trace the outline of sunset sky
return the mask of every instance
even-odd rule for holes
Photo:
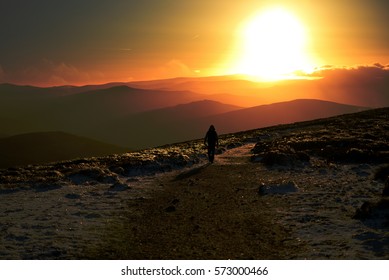
[[[259,29],[257,39],[255,30],[246,35],[248,26],[267,10],[280,9],[296,21],[305,35],[304,56],[315,66],[329,65],[345,67],[378,63],[386,66],[389,62],[389,16],[389,0],[329,0],[321,1],[299,0],[247,0],[241,1],[223,0],[61,0],[0,0],[0,82],[46,86],[69,84],[77,85],[118,81],[144,80],[182,76],[199,76],[232,74],[242,68],[237,67],[251,60],[260,65],[262,57],[267,57],[268,61],[262,65],[262,71],[274,61],[274,65],[291,64],[287,57],[295,55],[287,49],[293,45],[293,32],[279,33],[277,52],[269,55],[254,54],[256,49],[263,53],[261,38],[265,38]],[[287,20],[284,25],[292,25]]]

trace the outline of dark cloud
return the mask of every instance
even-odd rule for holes
[[[0,65],[0,83],[5,83],[5,82],[17,84],[44,86],[65,85],[82,85],[90,83],[96,83],[96,81],[104,80],[104,75],[97,71],[89,72],[76,67],[76,66],[62,62],[54,62],[44,58],[43,60],[31,66],[27,66],[24,68],[17,69],[16,71],[5,71]]]
[[[380,63],[374,63],[376,64],[364,66],[366,65],[351,67],[345,67],[341,68],[333,67],[326,67],[316,71],[308,76],[313,77],[320,77],[325,79],[334,83],[361,84],[367,83],[369,84],[373,84],[378,81],[389,81],[389,67],[385,66]]]

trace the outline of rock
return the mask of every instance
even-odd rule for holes
[[[263,143],[260,142],[256,143],[256,144],[252,150],[253,153],[256,154],[261,154],[267,151],[268,150],[268,146]]]
[[[268,151],[263,153],[255,154],[252,158],[252,160],[255,160],[257,156],[262,156],[262,163],[268,166],[276,165],[285,166],[289,166],[303,163],[304,162],[308,162],[310,161],[310,157],[306,152],[298,151],[297,152],[292,148],[288,147],[284,147],[280,150],[281,149],[276,149]]]
[[[267,185],[263,183],[261,183],[263,184],[259,187],[258,192],[260,195],[264,195],[279,194],[284,194],[291,193],[299,191],[299,190],[296,184],[292,181],[288,181],[288,182],[285,181],[280,184]]]
[[[264,155],[263,160],[262,158],[262,163],[269,166],[276,165],[286,166],[295,164],[297,162],[297,158],[296,156],[292,154],[288,154],[278,151],[270,151]]]

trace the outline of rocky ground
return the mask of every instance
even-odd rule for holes
[[[345,116],[289,125],[285,125],[222,136],[220,153],[213,164],[207,164],[200,140],[140,152],[101,158],[83,159],[46,165],[0,170],[0,259],[7,259],[387,259],[389,255],[389,213],[388,200],[383,191],[388,174],[389,146],[388,139],[389,109],[380,109]]]

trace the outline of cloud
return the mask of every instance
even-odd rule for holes
[[[378,62],[374,64],[375,67],[383,69],[386,67],[380,63],[379,64]]]
[[[158,76],[161,78],[186,77],[191,76],[193,76],[194,72],[184,63],[181,61],[176,59],[172,59],[165,64],[161,67],[160,67],[158,71]]]
[[[58,63],[47,59],[43,59],[43,60],[33,66],[28,67],[14,74],[13,80],[17,80],[19,83],[42,86],[69,85],[82,85],[102,80],[104,77],[104,75],[98,72],[89,72],[83,71],[73,65],[63,62]]]
[[[42,59],[29,65],[9,67],[4,69],[0,66],[0,83],[9,83],[21,85],[29,85],[42,87],[46,87],[68,85],[72,85],[79,86],[89,84],[100,84],[112,82],[117,82],[134,80],[133,76],[130,78],[128,73],[118,71],[102,72],[94,69],[86,68],[85,69],[66,62],[59,62],[47,59]]]
[[[339,80],[340,79],[344,81],[373,81],[379,79],[389,79],[389,65],[384,65],[380,63],[375,63],[371,65],[360,65],[352,67],[338,67],[332,66],[326,65],[328,66],[321,67],[309,76],[315,77],[319,77],[335,79]]]

